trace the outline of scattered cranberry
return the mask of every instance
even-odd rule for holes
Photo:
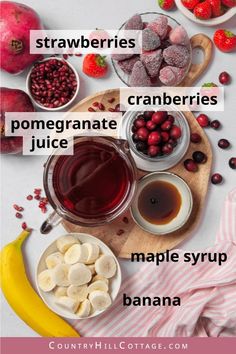
[[[188,171],[192,172],[196,172],[198,169],[198,167],[196,163],[191,159],[186,159],[184,162],[184,166]]]
[[[161,138],[163,142],[167,142],[168,141],[170,136],[168,132],[164,131],[162,132],[161,133]]]
[[[161,129],[165,131],[169,131],[170,130],[172,126],[172,122],[168,120],[167,120],[161,124]]]
[[[151,119],[154,113],[154,111],[145,111],[143,114],[144,119],[147,121]]]
[[[197,133],[191,133],[191,134],[190,138],[191,142],[196,143],[200,143],[202,139],[200,135]]]
[[[148,137],[148,145],[156,145],[160,143],[161,141],[161,137],[160,132],[159,134],[156,130],[155,132],[151,132]]]
[[[211,182],[214,184],[219,184],[223,181],[223,177],[218,173],[214,173],[216,174],[213,174],[211,178]]]
[[[16,217],[20,219],[21,217],[22,219],[22,214],[18,212],[15,214]]]
[[[135,133],[132,135],[132,139],[135,143],[139,141],[139,136]]]
[[[155,145],[150,145],[148,149],[148,154],[150,157],[154,157],[158,155],[160,152],[161,151],[159,146]]]
[[[155,130],[155,129],[157,125],[151,120],[147,121],[146,125],[147,129],[151,131],[154,130]]]
[[[210,124],[211,127],[216,130],[220,128],[221,124],[218,120],[213,120]]]
[[[165,111],[158,111],[154,113],[151,118],[153,122],[157,124],[161,124],[166,120],[167,116],[167,112]]]
[[[180,138],[182,133],[180,127],[179,127],[175,125],[173,125],[170,131],[170,136],[175,139],[176,139],[176,140]]]
[[[226,149],[230,146],[230,142],[226,139],[220,139],[218,142],[218,146],[222,149]]]
[[[137,150],[143,152],[147,149],[147,144],[145,142],[141,141],[139,141],[138,143],[137,141],[136,148]]]
[[[177,146],[177,140],[176,140],[172,138],[171,137],[168,141],[168,143],[172,145],[173,148]]]
[[[230,83],[231,77],[228,73],[224,71],[225,72],[222,72],[219,76],[219,82],[224,85],[226,85]]]
[[[206,156],[203,152],[199,151],[195,151],[192,155],[193,160],[197,163],[205,163],[207,161],[207,157]]]
[[[232,169],[236,169],[236,157],[232,157],[231,159],[230,157],[229,164],[229,165]]]
[[[168,154],[172,153],[173,149],[173,145],[169,143],[167,143],[163,145],[162,150],[163,154]]]
[[[134,120],[134,125],[137,129],[140,128],[145,127],[146,125],[146,123],[142,116],[139,117]]]
[[[198,122],[201,127],[205,127],[209,126],[210,122],[209,118],[208,116],[204,114],[201,114],[196,118]]]
[[[139,140],[144,141],[146,141],[148,138],[149,132],[146,128],[142,127],[143,128],[139,128],[137,132],[137,133]]]
[[[171,122],[173,124],[175,120],[174,116],[170,115],[168,115],[167,120]]]
[[[28,227],[27,226],[26,222],[23,222],[22,225],[21,225],[23,230],[24,230]]]
[[[31,195],[29,195],[25,198],[30,201],[33,199],[33,196]]]

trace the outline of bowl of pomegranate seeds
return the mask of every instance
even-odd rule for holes
[[[142,54],[115,54],[111,56],[114,69],[116,73],[123,83],[130,87],[169,86],[177,86],[182,82],[189,70],[192,60],[192,53],[190,41],[188,34],[184,27],[179,24],[176,20],[169,16],[160,13],[148,12],[147,13],[135,14],[121,26],[120,30],[142,30]]]
[[[128,141],[132,155],[138,168],[145,171],[162,171],[172,167],[178,163],[184,156],[188,148],[190,141],[190,130],[186,119],[182,112],[176,110],[166,111],[163,107],[153,107],[148,110],[144,108],[139,111],[127,111],[123,117],[119,132],[120,138],[126,139]]]
[[[50,57],[38,62],[36,62],[28,74],[26,82],[28,92],[35,104],[37,106],[42,109],[50,111],[55,111],[63,109],[69,105],[70,105],[77,95],[79,90],[79,78],[78,74],[71,64],[66,61],[66,60],[54,57]]]

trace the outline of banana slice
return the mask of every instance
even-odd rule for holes
[[[95,275],[96,273],[95,268],[95,264],[90,264],[92,265],[88,265],[88,267],[90,270],[92,275]]]
[[[79,303],[79,302],[74,299],[71,298],[67,296],[63,296],[56,299],[55,303],[64,309],[73,313],[75,313],[78,307]]]
[[[96,273],[103,276],[107,278],[110,278],[114,276],[117,268],[116,263],[113,256],[107,255],[103,255],[98,259],[97,259],[95,263],[95,267]]]
[[[81,303],[77,312],[75,313],[80,317],[88,317],[90,313],[91,309],[91,305],[89,300],[87,299],[85,300]]]
[[[103,276],[101,275],[96,274],[92,279],[92,282],[96,282],[94,281],[100,280],[104,282],[108,285],[109,284],[109,280]]]
[[[68,277],[68,273],[70,266],[67,264],[58,264],[57,266],[53,268],[52,272],[52,276],[53,280],[56,284],[56,285],[61,286],[69,286],[70,284]]]
[[[42,271],[38,276],[38,284],[41,289],[45,292],[48,292],[54,289],[56,285],[56,284],[52,277],[52,273],[51,270],[47,270],[49,269]]]
[[[89,296],[89,299],[92,305],[95,310],[103,310],[107,308],[111,305],[112,302],[109,294],[106,292],[98,290],[91,292]]]
[[[88,256],[85,262],[85,264],[90,264],[94,263],[99,256],[100,249],[98,245],[97,244],[89,243],[85,243],[83,244],[84,248],[87,248]]]
[[[88,250],[86,246],[85,248],[83,243],[83,245],[78,244],[74,244],[67,250],[64,256],[64,259],[67,264],[74,264],[79,262],[80,263],[85,263],[88,257]]]
[[[84,301],[87,298],[88,294],[88,286],[86,285],[79,286],[71,285],[67,288],[67,295],[72,298],[80,302]]]
[[[97,280],[97,281],[91,283],[88,287],[88,292],[90,293],[96,290],[100,290],[106,292],[108,291],[108,287],[107,283],[101,280]]]
[[[57,286],[54,291],[55,298],[56,296],[57,298],[62,296],[66,296],[67,294],[67,287]]]
[[[69,270],[68,277],[70,284],[75,285],[83,285],[88,283],[91,279],[92,275],[90,270],[87,266],[82,263],[78,263],[73,265],[72,265]]]
[[[53,253],[46,257],[45,262],[48,269],[51,269],[55,267],[55,266],[64,262],[64,258],[62,254],[60,252],[57,252]]]
[[[64,253],[74,244],[78,244],[80,243],[78,239],[71,235],[66,235],[61,237],[56,241],[56,242],[58,250],[62,253]]]

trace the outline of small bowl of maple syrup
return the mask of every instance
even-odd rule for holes
[[[168,172],[154,172],[149,174],[148,174],[139,180],[137,192],[131,207],[131,213],[134,220],[143,230],[156,235],[164,235],[175,231],[181,228],[186,223],[190,216],[192,210],[193,202],[192,194],[190,188],[184,180],[175,174]]]

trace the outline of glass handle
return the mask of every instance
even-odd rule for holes
[[[45,220],[41,226],[40,231],[43,234],[48,234],[52,229],[54,227],[60,223],[62,219],[55,211],[54,212],[50,214],[48,218]]]

